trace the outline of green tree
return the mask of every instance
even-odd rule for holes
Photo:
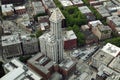
[[[67,29],[68,30],[73,30],[75,33],[77,37],[77,42],[78,46],[83,46],[85,43],[85,35],[81,32],[80,31],[79,26],[75,25],[72,27],[69,26]]]
[[[108,39],[104,42],[106,43],[110,43],[115,45],[119,47],[120,47],[120,37],[114,37],[116,38]]]
[[[43,33],[43,31],[41,30],[37,30],[39,31],[35,31],[37,32],[35,33],[37,38],[41,36]]]

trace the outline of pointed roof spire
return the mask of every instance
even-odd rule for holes
[[[55,8],[55,9],[51,15],[49,19],[50,21],[57,22],[62,20],[65,19],[65,18],[61,12],[59,8]]]

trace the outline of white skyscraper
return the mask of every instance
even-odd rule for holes
[[[52,59],[54,61],[57,63],[60,63],[63,59],[63,49],[64,51],[63,44],[62,30],[61,26],[62,28],[62,20],[65,19],[60,10],[58,9],[60,8],[56,8],[51,15],[49,19],[50,21],[50,28],[51,26],[50,30],[52,30],[50,32],[45,34],[40,37],[39,36],[40,44],[41,52]]]

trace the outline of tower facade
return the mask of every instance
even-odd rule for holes
[[[62,32],[62,21],[64,18],[64,17],[59,9],[60,8],[56,8],[51,15],[49,19],[50,21],[50,32],[46,34],[45,33],[43,38],[43,34],[40,38],[39,37],[40,43],[41,52],[46,55],[50,58],[57,63],[60,63],[63,59],[63,54],[64,50],[63,46],[64,48],[63,44],[64,45],[63,41]],[[44,43],[43,41],[44,39]]]

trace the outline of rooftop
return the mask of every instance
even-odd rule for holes
[[[83,7],[79,7],[79,10],[82,11],[80,12],[84,14],[88,13],[92,13],[90,9],[86,6],[81,6]]]
[[[114,57],[116,57],[120,52],[120,48],[110,43],[108,43],[102,48],[102,52],[103,51],[108,54]]]
[[[25,34],[27,35],[21,35],[21,40],[24,44],[25,43],[37,42],[37,38],[35,37],[31,37],[30,34]]]
[[[118,16],[109,16],[111,17],[107,17],[107,19],[112,21],[117,27],[120,27],[120,17]]]
[[[41,1],[35,1],[37,2],[32,2],[33,7],[34,9],[35,15],[39,13],[45,13],[45,8],[43,6]]]
[[[82,25],[81,28],[83,31],[86,30],[91,28],[87,25]]]
[[[120,73],[120,56],[119,56],[115,58],[109,65],[110,68]]]
[[[72,0],[73,4],[83,4],[83,1],[81,0]]]
[[[47,8],[55,8],[56,6],[54,2],[52,1],[54,0],[42,0],[44,4],[46,7]]]
[[[102,17],[106,17],[110,16],[109,11],[102,5],[100,6],[97,8],[96,8],[99,13],[100,13]]]
[[[14,8],[16,9],[14,10],[25,9],[25,6],[18,6]]]
[[[96,27],[97,25],[101,25],[103,23],[99,20],[95,20],[97,21],[90,21],[89,23],[92,27]]]
[[[74,30],[69,30],[71,31],[65,31],[64,35],[64,39],[65,41],[68,40],[77,39],[77,38],[74,32],[72,31]]]
[[[45,74],[48,74],[49,72],[49,68],[54,65],[54,62],[52,60],[51,62],[49,58],[44,56],[44,55],[41,54],[43,53],[39,53],[33,57],[32,58],[28,60],[28,64],[29,63],[33,66],[37,68],[39,70]],[[47,60],[49,62],[46,63]],[[45,65],[42,64],[47,63]]]
[[[63,61],[59,64],[60,67],[66,70],[68,70],[76,64],[77,63],[71,60],[68,59]]]
[[[105,52],[101,50],[98,50],[93,56],[94,60],[100,61],[98,63],[100,62],[105,65],[108,65],[114,57],[113,56],[108,54]]]
[[[64,19],[65,19],[65,18],[59,8],[56,8],[51,15],[49,19],[50,21],[54,21],[55,22],[60,21]]]
[[[97,26],[99,30],[104,32],[105,31],[112,31],[110,27],[108,26],[101,25],[97,25]]]
[[[9,12],[14,11],[13,8],[13,4],[7,4],[5,5],[1,5],[2,13],[7,12],[8,12],[11,11]]]
[[[22,63],[18,60],[16,59],[12,59],[10,62],[4,65],[5,69],[7,69],[9,72],[4,76],[0,79],[1,80],[10,80],[8,79],[15,80],[27,80],[25,79],[30,80],[41,80],[42,78],[43,77],[39,76],[35,73],[30,70]],[[14,75],[14,76],[13,77],[13,75]]]
[[[98,69],[98,75],[102,77],[106,77],[106,79],[104,80],[119,80],[120,78],[120,73],[117,72],[108,67],[104,65],[101,65]]]
[[[72,6],[73,5],[71,1],[69,0],[59,0],[64,7],[68,6]]]
[[[6,46],[16,44],[22,43],[21,42],[18,35],[9,35],[7,36],[3,36],[1,37],[2,41],[2,46]]]

